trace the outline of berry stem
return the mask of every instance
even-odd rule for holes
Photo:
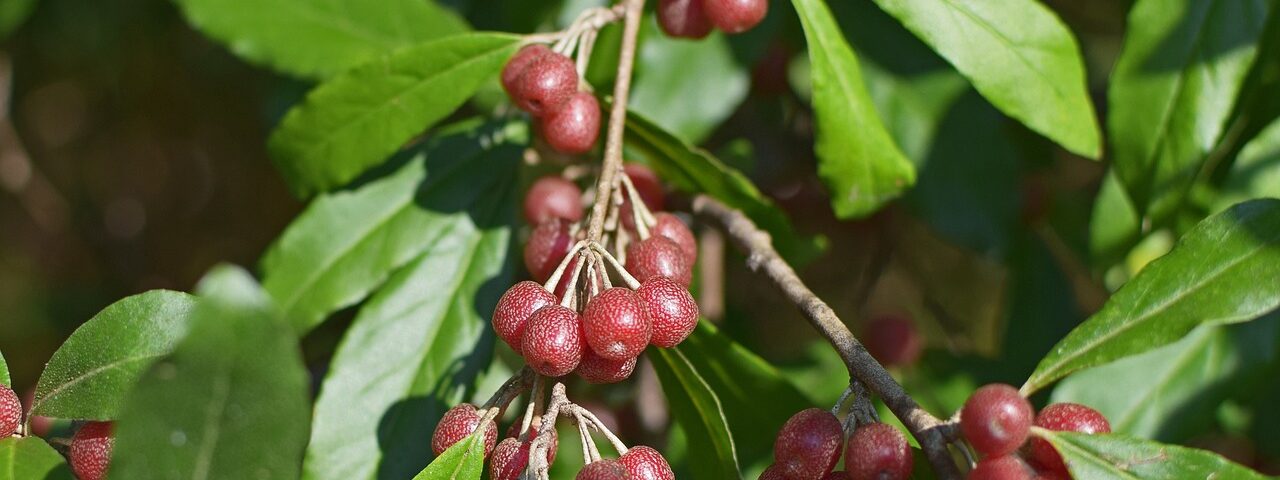
[[[602,421],[589,410],[577,405],[573,405],[572,407],[576,415],[586,418],[589,422],[591,428],[603,434],[608,439],[619,455],[625,454],[629,449],[619,438],[604,425]]]
[[[618,176],[622,174],[623,140],[628,99],[644,0],[621,0],[620,4],[624,9],[625,14],[623,36],[619,56],[619,64],[616,76],[604,154],[604,163],[597,186],[597,192],[590,219],[590,226],[587,239],[597,243],[602,236],[607,205]]]
[[[630,289],[637,289],[642,285],[639,281],[627,271],[620,261],[611,254],[601,245],[597,243],[593,243],[589,246],[596,251],[597,255],[601,256],[611,264]]]
[[[621,177],[621,181],[630,200],[632,207],[633,219],[640,239],[645,241],[649,236],[648,227],[655,224],[656,220],[643,201],[634,185],[628,176],[624,173]]]
[[[480,409],[484,409],[496,407],[504,410],[514,399],[527,390],[533,383],[536,375],[531,368],[525,366],[506,381],[483,405]]]

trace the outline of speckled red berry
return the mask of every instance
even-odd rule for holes
[[[981,459],[967,477],[968,480],[1032,480],[1035,476],[1035,472],[1023,461],[1015,455],[1004,455]]]
[[[679,246],[687,261],[691,265],[697,260],[697,241],[691,230],[676,216],[667,212],[658,212],[654,214],[655,224],[649,229],[652,235],[664,237],[671,240]]]
[[[572,95],[560,105],[547,114],[541,124],[542,136],[554,150],[566,154],[580,154],[588,152],[594,147],[600,130],[601,114],[598,102],[592,94],[585,92],[579,92]]]
[[[629,245],[627,249],[626,268],[638,281],[644,282],[653,277],[668,277],[684,286],[688,286],[692,280],[692,267],[678,245],[666,237],[652,236],[647,239]]]
[[[842,452],[843,430],[839,420],[828,411],[817,408],[810,408],[797,413],[786,422],[779,432],[774,445],[775,464],[779,466],[786,478],[797,479],[820,479],[833,470]]]
[[[706,37],[712,29],[712,25],[703,11],[703,0],[660,0],[656,10],[656,14],[659,26],[668,36],[680,38],[700,39]]]
[[[559,176],[549,175],[540,178],[533,183],[526,194],[523,207],[525,219],[531,224],[537,225],[549,220],[558,218],[573,222],[580,220],[583,216],[582,192],[576,184]]]
[[[895,427],[882,423],[874,423],[857,428],[848,441],[845,451],[845,468],[851,480],[904,480],[910,478],[913,465],[911,449],[903,433]]]
[[[561,219],[553,219],[541,223],[532,231],[524,249],[524,257],[525,265],[533,279],[540,282],[547,280],[567,254],[573,243],[569,222]]]
[[[114,442],[113,431],[113,422],[98,422],[94,421],[83,424],[72,438],[69,457],[72,469],[79,480],[99,480],[104,478],[109,467],[111,454]]]
[[[553,53],[551,49],[545,45],[541,44],[527,45],[517,52],[507,63],[501,73],[501,83],[506,93],[514,99],[517,94],[517,81],[531,63],[545,55]]]
[[[580,362],[582,354],[582,326],[577,313],[568,308],[557,305],[551,305],[536,311],[527,323],[522,346],[523,356],[531,368],[543,375],[557,377],[565,375],[573,371]]]
[[[982,455],[994,457],[1011,453],[1020,447],[1026,439],[1033,420],[1034,412],[1029,402],[1012,386],[1001,384],[991,384],[981,387],[972,394],[963,406],[961,413],[961,429],[966,440]]]
[[[632,290],[616,287],[605,290],[588,302],[582,316],[583,330],[587,343],[596,354],[606,359],[622,361],[638,356],[649,343],[651,336],[651,326]]]
[[[758,480],[788,480],[782,471],[782,467],[776,464],[772,464],[765,469],[758,478]]]
[[[730,34],[735,34],[747,31],[759,24],[766,16],[768,9],[768,0],[704,0],[704,10],[707,17],[718,29]]]
[[[490,480],[516,480],[527,466],[532,445],[532,441],[523,441],[511,437],[505,439],[496,446],[490,459]],[[552,438],[552,446],[548,451],[548,465],[553,464],[555,459],[555,452],[557,447],[554,432]]]
[[[636,357],[623,360],[614,360],[606,359],[594,353],[591,349],[587,348],[583,352],[582,359],[575,371],[579,376],[589,383],[594,384],[607,384],[620,382],[630,377],[634,371],[637,361]]]
[[[651,325],[651,336],[650,343],[659,347],[670,348],[679,344],[693,331],[697,324],[699,311],[696,301],[684,286],[666,277],[654,277],[648,279],[635,292],[643,310]]]
[[[633,480],[674,480],[674,474],[666,459],[656,450],[647,446],[635,446],[619,457],[618,461],[627,471]]]
[[[575,480],[632,480],[632,478],[618,461],[613,459],[603,459],[588,464],[581,469],[575,477]]]
[[[1089,407],[1074,403],[1053,403],[1038,413],[1034,421],[1034,425],[1051,431],[1064,431],[1090,434],[1111,433],[1110,423],[1101,413]],[[1028,458],[1037,468],[1052,471],[1066,471],[1066,467],[1060,455],[1048,441],[1034,437],[1029,440],[1028,449]]]
[[[579,79],[574,62],[566,56],[556,53],[551,53],[537,58],[530,62],[516,82],[516,94],[514,98],[518,106],[535,117],[541,118],[555,109],[577,91]]]
[[[545,306],[557,304],[557,298],[541,286],[541,284],[531,281],[523,281],[514,285],[506,291],[500,299],[495,309],[492,319],[492,325],[499,337],[518,353],[522,351],[523,334],[528,320],[533,313]]]
[[[896,315],[883,315],[873,319],[867,326],[864,339],[866,347],[873,357],[886,366],[903,366],[912,364],[917,361],[923,348],[923,339],[912,322],[907,318]]]
[[[15,392],[6,386],[0,385],[0,438],[6,438],[16,432],[21,421],[22,413],[22,406],[19,398]]]
[[[464,403],[456,405],[444,413],[433,432],[431,447],[437,457],[450,447],[472,434],[478,426],[482,417],[481,412],[472,404]],[[497,440],[497,425],[490,421],[485,432],[485,456],[487,457],[494,448]]]

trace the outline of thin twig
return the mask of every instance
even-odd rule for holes
[[[644,0],[621,0],[625,10],[624,29],[614,90],[604,153],[604,164],[598,181],[595,201],[593,206],[587,240],[599,242],[603,231],[606,209],[612,190],[615,186],[617,176],[621,173],[623,158],[623,137],[631,79]]]
[[[526,366],[517,372],[500,387],[482,407],[482,409],[497,407],[504,411],[510,403],[521,394],[526,391],[533,385],[536,375],[530,367]]]

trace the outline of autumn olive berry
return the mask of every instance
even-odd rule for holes
[[[772,464],[765,469],[758,478],[758,480],[788,480],[784,474],[781,466],[777,464]]]
[[[697,324],[699,310],[696,302],[685,287],[667,277],[652,277],[645,281],[635,292],[642,308],[651,325],[651,333],[650,343],[659,347],[670,348],[679,344],[693,331]]]
[[[551,305],[535,311],[526,325],[522,346],[523,355],[528,365],[539,374],[552,377],[563,376],[573,371],[579,364],[582,354],[582,327],[578,314],[571,309],[557,305]]]
[[[537,118],[541,118],[554,110],[578,91],[579,79],[575,63],[566,56],[554,52],[538,57],[531,61],[515,82],[516,92],[514,99],[519,107]]]
[[[6,386],[0,385],[0,439],[9,437],[16,432],[21,421],[22,413],[22,406],[18,395],[11,389]]]
[[[634,371],[637,361],[636,357],[623,360],[612,360],[601,357],[589,348],[585,348],[583,352],[581,361],[574,372],[590,384],[608,384],[620,382],[630,377]]]
[[[578,473],[575,477],[575,480],[632,480],[626,469],[617,460],[609,459],[602,459],[585,465]]]
[[[668,277],[684,286],[688,286],[692,280],[692,266],[676,243],[665,237],[652,236],[647,239],[629,245],[627,249],[626,268],[638,281],[644,282],[653,277]]]
[[[514,285],[506,291],[500,299],[495,309],[492,319],[492,326],[499,337],[518,353],[522,351],[523,334],[528,320],[533,313],[543,307],[556,304],[558,300],[540,284],[532,281],[523,281]]]
[[[779,432],[774,445],[775,464],[780,468],[785,478],[800,479],[820,479],[833,470],[842,452],[843,430],[839,420],[828,411],[817,408],[810,408],[797,413],[786,422]]]
[[[706,16],[716,27],[728,34],[735,34],[747,31],[759,24],[767,14],[768,8],[768,0],[704,0],[703,5]]]
[[[1034,421],[1034,425],[1051,431],[1064,431],[1090,434],[1111,433],[1111,428],[1107,419],[1099,412],[1086,406],[1074,403],[1053,403],[1038,413]],[[1028,442],[1028,458],[1037,468],[1052,471],[1066,471],[1066,467],[1060,455],[1047,440],[1033,437]]]
[[[517,81],[531,63],[545,55],[553,53],[551,49],[545,45],[541,44],[527,45],[517,52],[507,63],[504,67],[501,74],[501,82],[504,89],[510,97],[515,98],[517,94]]]
[[[655,223],[650,229],[651,235],[664,237],[676,243],[685,257],[689,265],[693,265],[697,258],[697,241],[692,232],[679,217],[667,212],[658,212],[654,214]]]
[[[586,92],[579,92],[570,96],[567,100],[547,114],[541,124],[543,137],[554,150],[566,154],[580,154],[588,152],[594,147],[600,130],[601,114],[599,105],[594,95]]]
[[[874,318],[868,325],[865,334],[865,346],[875,359],[885,366],[903,366],[912,364],[917,361],[923,348],[923,340],[915,326],[908,318],[896,315],[885,315]]]
[[[532,440],[521,440],[513,436],[502,440],[494,450],[490,459],[490,480],[516,480],[527,466],[532,446]],[[552,446],[548,451],[548,465],[554,463],[557,445],[555,434],[553,429],[552,438]]]
[[[99,480],[104,478],[109,467],[111,454],[114,442],[113,433],[113,422],[103,422],[91,421],[82,425],[72,438],[69,456],[72,469],[79,480]]]
[[[579,221],[583,217],[582,192],[576,184],[559,176],[549,175],[540,178],[533,183],[526,194],[524,204],[524,217],[530,224],[537,225],[553,219],[563,219],[569,222]]]
[[[668,36],[680,38],[699,39],[707,36],[713,28],[703,9],[703,0],[660,0],[656,9],[656,14],[659,26]]]
[[[981,387],[973,393],[965,403],[961,412],[961,429],[964,436],[975,449],[984,456],[995,457],[1011,453],[1020,447],[1026,439],[1033,419],[1034,412],[1029,402],[1012,386],[1001,384],[990,384]]]
[[[476,406],[468,403],[462,403],[455,406],[446,411],[437,424],[433,433],[431,446],[434,453],[439,456],[451,446],[471,435],[479,425],[482,418],[482,412],[478,410]],[[485,436],[485,457],[495,448],[497,437],[497,426],[491,420],[486,427]]]
[[[968,480],[1031,480],[1035,479],[1035,473],[1029,465],[1015,455],[1002,455],[981,459],[967,477]]]
[[[525,265],[533,279],[540,282],[545,281],[550,277],[567,254],[572,245],[573,240],[569,223],[561,219],[552,219],[543,222],[533,229],[524,249],[524,259]]]
[[[636,357],[645,349],[651,339],[651,325],[644,313],[634,292],[625,288],[616,287],[607,289],[588,301],[582,315],[583,331],[588,345],[599,356],[609,360],[622,361]]]
[[[904,480],[910,478],[913,465],[911,449],[903,433],[895,427],[882,423],[874,423],[858,427],[849,438],[845,451],[845,468],[851,480]]]
[[[674,480],[674,474],[667,460],[656,450],[647,446],[635,446],[619,457],[618,461],[627,471],[633,480]]]

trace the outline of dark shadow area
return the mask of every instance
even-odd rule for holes
[[[1187,11],[1176,27],[1161,40],[1158,47],[1153,50],[1156,54],[1143,60],[1141,68],[1144,72],[1157,73],[1180,71],[1187,67],[1187,62],[1200,63],[1212,61],[1234,50],[1254,43],[1267,21],[1268,4],[1274,9],[1274,3],[1262,0],[1203,0],[1187,2]]]

